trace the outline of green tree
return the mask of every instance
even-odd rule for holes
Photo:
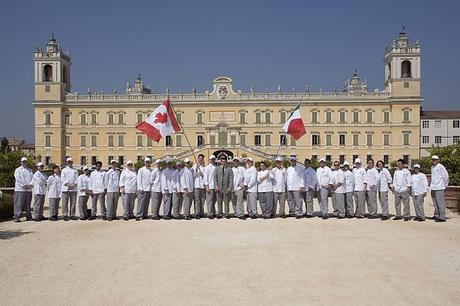
[[[11,151],[7,150],[4,152],[0,152],[0,187],[10,187],[14,186],[14,172],[16,168],[20,165],[20,161],[23,156],[25,156],[23,152],[19,151]],[[34,164],[35,164],[32,158],[28,156],[28,163],[29,167],[33,168]]]

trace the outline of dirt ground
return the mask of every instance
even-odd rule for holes
[[[177,221],[93,221],[0,223],[0,305],[126,305],[130,304],[223,305],[237,304],[294,305],[308,304],[383,305],[458,305],[460,296],[460,217],[450,212],[448,223],[436,223],[431,220],[422,223],[416,222],[345,219],[297,219],[251,220],[241,221],[236,219]],[[431,200],[427,199],[426,208],[427,216],[433,215]],[[320,211],[316,201],[315,210]]]

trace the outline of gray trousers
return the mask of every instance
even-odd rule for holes
[[[123,217],[125,218],[129,218],[134,217],[134,210],[136,195],[136,193],[124,193],[123,195],[122,193],[123,211]]]
[[[438,218],[443,220],[447,220],[446,212],[445,191],[446,190],[432,190],[431,193],[432,200],[434,208],[434,216]]]
[[[160,215],[160,210],[162,198],[162,193],[160,192],[151,192],[151,194],[152,218],[155,217],[159,217]]]
[[[423,195],[414,195],[413,198],[415,212],[417,217],[423,220],[425,220],[424,203],[424,197],[426,197],[422,194]]]
[[[317,191],[317,197],[320,205],[322,216],[324,217],[328,215],[328,201],[329,189],[322,187],[321,186],[319,191]]]
[[[101,207],[101,212],[103,217],[106,217],[107,214],[105,202],[105,195],[104,193],[100,193],[98,194],[93,194],[92,197],[92,209],[91,213],[93,217],[96,217],[97,215],[97,203],[99,200],[99,203]]]
[[[110,218],[116,218],[117,209],[118,205],[119,196],[119,192],[108,192],[107,195],[107,217]]]
[[[384,217],[388,217],[389,213],[388,196],[388,191],[380,191],[379,194],[379,200],[381,205],[382,211],[382,216]]]
[[[56,217],[57,219],[58,213],[60,198],[49,198],[49,209],[50,217]]]
[[[303,201],[301,192],[299,191],[293,191],[291,190],[287,192],[287,199],[290,211],[290,215],[292,212],[292,208],[296,216],[298,216],[303,215],[302,202]]]
[[[345,193],[338,193],[334,192],[332,195],[334,200],[333,203],[334,207],[334,211],[337,216],[341,217],[345,217]]]
[[[43,215],[43,211],[45,199],[45,195],[36,194],[35,196],[34,194],[33,213],[33,218],[36,219],[40,219],[44,217]]]
[[[243,201],[244,193],[243,189],[239,189],[241,190],[235,191],[232,195],[232,200],[233,210],[235,214],[237,217],[241,217],[244,216],[244,205]]]
[[[355,216],[360,217],[364,217],[365,213],[365,203],[366,195],[365,191],[355,191],[354,193],[356,208],[355,212]]]
[[[137,207],[136,216],[138,218],[147,218],[148,212],[148,208],[150,201],[150,195],[151,195],[150,191],[144,191],[142,192],[138,192],[138,203]]]
[[[277,211],[277,206],[279,206],[279,214],[281,215],[285,215],[285,210],[286,196],[286,192],[274,192],[274,197],[273,212],[273,216],[275,216]]]
[[[232,193],[230,192],[225,192],[221,191],[216,193],[217,203],[217,214],[221,216],[223,211],[225,215],[229,215],[230,211],[230,202],[232,195]]]
[[[313,205],[313,200],[315,192],[314,190],[308,189],[304,194],[304,199],[306,206],[306,215],[308,216],[312,216],[314,212]]]
[[[354,210],[355,212],[354,203],[354,193],[352,192],[348,192],[346,193],[345,194],[345,205],[346,205],[345,209],[346,213],[346,216],[354,216]]]
[[[215,214],[215,213],[216,193],[214,189],[210,189],[208,193],[208,191],[206,191],[206,196],[207,212],[208,216],[214,216]]]
[[[405,192],[395,192],[395,206],[396,216],[399,217],[401,216],[401,202],[403,203],[404,209],[404,217],[410,217],[410,199],[408,191],[403,191]]]
[[[373,191],[367,191],[367,205],[368,213],[372,215],[376,215],[377,213],[377,191],[375,190]]]
[[[164,193],[162,194],[163,208],[163,216],[166,217],[171,217],[172,203],[173,194],[171,193]]]
[[[173,192],[172,201],[172,216],[175,218],[179,217],[181,211],[183,199],[183,193],[179,192]]]
[[[78,201],[79,214],[80,218],[88,217],[87,212],[87,204],[89,197],[90,196],[85,195],[83,196],[79,196]]]
[[[184,216],[188,217],[190,214],[194,194],[193,192],[185,193],[184,191],[183,196],[183,208]]]
[[[260,192],[258,193],[259,199],[259,204],[261,208],[262,216],[265,217],[270,217],[272,216],[273,202],[273,192]]]
[[[69,215],[69,201],[70,203],[70,217],[74,217],[76,214],[76,212],[77,192],[75,191],[69,192],[71,191],[65,191],[67,192],[62,192],[62,197],[61,195],[62,203],[62,212],[64,217],[68,217]]]
[[[26,214],[26,216],[28,219],[32,218],[31,211],[32,192],[26,191],[15,191],[14,194],[14,219],[19,219],[21,216],[22,211],[25,210]]]
[[[206,197],[206,189],[202,188],[194,188],[194,204],[195,216],[198,216],[203,217],[204,215],[204,208]]]
[[[249,215],[252,216],[257,216],[257,192],[247,192],[247,210]]]

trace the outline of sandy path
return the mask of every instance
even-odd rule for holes
[[[141,304],[185,304],[189,305],[242,304],[298,305],[303,304],[380,304],[457,305],[460,297],[460,217],[452,214],[448,223],[402,221],[314,219],[239,220],[145,221],[115,221],[110,223],[99,220],[93,221],[0,223],[0,274],[2,282],[0,291],[1,305],[51,305],[74,304],[88,305]],[[427,202],[427,216],[432,214],[431,204]]]

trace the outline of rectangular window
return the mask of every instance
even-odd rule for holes
[[[82,113],[84,114],[80,114],[80,124],[84,125],[85,123],[86,125],[86,114]]]
[[[326,144],[327,146],[331,146],[332,144],[332,135],[330,134],[326,134]]]
[[[429,136],[422,136],[422,143],[424,144],[428,144],[429,142]]]
[[[311,113],[311,119],[312,123],[318,123],[318,112],[315,111]]]
[[[410,134],[408,133],[404,133],[403,136],[403,145],[408,146],[410,145]]]
[[[240,124],[245,124],[246,122],[246,113],[244,112],[240,112]]]
[[[353,134],[353,146],[359,146],[359,134]]]
[[[354,164],[356,159],[360,156],[357,155],[353,155],[352,157],[353,163]]]
[[[109,147],[113,147],[114,145],[114,135],[108,135],[108,145]]]
[[[92,115],[91,113],[91,123],[92,125],[96,125],[97,123],[97,114],[93,113]]]
[[[332,123],[332,112],[326,112],[326,123]]]
[[[326,161],[329,165],[331,163],[332,159],[332,155],[326,155]]]
[[[390,135],[388,134],[384,134],[383,137],[383,142],[384,146],[389,146],[390,144]]]
[[[138,134],[136,135],[137,141],[137,147],[142,147],[143,145],[143,136],[142,134]]]
[[[50,125],[51,123],[51,115],[50,113],[46,113],[45,116],[45,124]]]
[[[372,155],[366,155],[366,162],[367,162],[372,159]]]
[[[404,88],[409,88],[409,82],[404,82]]]
[[[410,159],[409,155],[403,155],[403,159],[405,163],[405,164],[409,164],[410,163]]]
[[[50,87],[51,86],[47,85],[45,87],[45,92],[50,92]]]
[[[137,123],[141,123],[143,120],[143,114],[141,113],[137,113],[136,117],[137,115]]]
[[[65,114],[64,117],[64,124],[70,124],[70,114]]]
[[[265,146],[271,146],[271,136],[270,134],[266,134],[265,137]]]
[[[91,135],[91,145],[92,147],[96,147],[97,145],[97,135]]]
[[[389,155],[384,155],[383,157],[383,161],[385,165],[388,165],[389,163]]]
[[[153,146],[153,142],[151,138],[147,136],[146,139],[146,143],[147,147],[151,147]]]
[[[436,120],[435,123],[435,128],[441,128],[441,120]]]
[[[409,110],[405,110],[403,113],[403,121],[406,122],[410,122],[410,112]]]
[[[165,146],[168,147],[172,147],[173,145],[172,141],[172,137],[170,136],[166,136],[165,139]]]
[[[270,112],[266,112],[265,115],[265,122],[266,124],[270,124],[271,122],[271,114]]]
[[[340,123],[345,123],[346,121],[346,115],[345,111],[341,111],[340,114]]]
[[[345,146],[346,144],[346,137],[343,133],[342,135],[339,135],[339,145],[341,146]]]
[[[312,163],[313,161],[317,161],[318,159],[318,155],[312,155],[311,158]]]
[[[80,159],[80,165],[86,165],[86,156],[81,156]]]
[[[435,136],[435,144],[441,144],[442,140],[442,137],[440,136]]]
[[[453,123],[453,128],[459,128],[460,126],[460,120],[454,120]]]
[[[119,147],[123,147],[124,145],[124,136],[125,135],[122,134],[118,135],[118,145]]]
[[[339,155],[339,162],[342,166],[345,160],[345,155]]]
[[[353,123],[359,123],[359,113],[358,111],[354,111],[353,114]]]
[[[86,147],[86,135],[80,135],[80,146],[82,147]]]
[[[261,146],[261,135],[255,135],[254,138],[254,142],[255,146]]]
[[[114,123],[114,114],[110,113],[108,115],[108,124],[113,125]]]
[[[118,158],[118,162],[120,166],[124,164],[124,156],[119,156]]]
[[[107,156],[107,164],[110,165],[110,163],[114,158],[114,156]]]
[[[176,117],[178,122],[181,123],[182,123],[182,113],[176,113]]]
[[[460,136],[453,136],[453,144],[455,144],[459,143],[460,139]]]
[[[386,111],[383,113],[384,117],[384,123],[389,123],[390,121],[390,112]]]
[[[373,121],[373,112],[371,111],[367,111],[367,123],[372,123]]]
[[[204,139],[203,135],[197,135],[197,146],[200,147],[204,145]]]
[[[97,160],[97,156],[91,156],[91,165],[94,166],[96,165]]]
[[[280,121],[281,123],[285,123],[286,119],[286,112],[282,111],[281,113],[280,111]]]
[[[67,147],[70,146],[70,142],[71,136],[69,135],[65,135],[64,141],[64,145]]]
[[[287,144],[286,140],[286,136],[287,135],[283,134],[278,135],[280,136],[280,145],[282,146],[286,146]]]
[[[47,134],[49,135],[45,135],[45,147],[51,147],[51,135]]]
[[[320,144],[320,135],[316,134],[313,134],[312,137],[312,145],[317,146],[321,145]]]
[[[122,113],[119,113],[118,116],[118,124],[122,125],[123,123],[124,125],[124,117]]]
[[[259,112],[258,111],[255,115],[255,122],[256,124],[260,124],[261,122],[261,113]]]
[[[203,114],[202,112],[198,112],[197,115],[197,124],[202,124],[203,122]]]
[[[139,155],[137,157],[137,161],[141,161],[143,158],[143,156]]]
[[[231,135],[230,138],[230,143],[232,146],[236,145],[236,135]]]
[[[373,144],[373,135],[371,134],[367,134],[366,136],[367,142],[367,146],[372,146]]]
[[[216,139],[215,135],[210,135],[209,138],[210,136],[209,140],[210,138],[210,145],[213,146],[214,146],[216,142]]]
[[[422,128],[429,128],[430,124],[429,126],[429,121],[428,120],[424,120],[423,122],[422,120]]]
[[[290,138],[290,146],[296,146],[296,141],[294,137],[292,135]]]
[[[246,135],[244,134],[240,134],[240,144],[242,145],[246,145]]]
[[[176,145],[177,147],[181,147],[182,145],[182,135],[176,135]]]

